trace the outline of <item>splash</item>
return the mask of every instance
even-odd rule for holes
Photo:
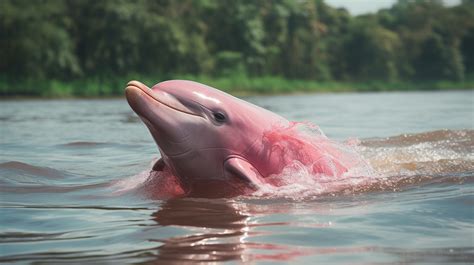
[[[354,147],[360,142],[356,139],[352,139],[346,143],[342,143],[329,139],[315,124],[298,122],[292,122],[286,127],[276,127],[264,134],[263,141],[269,159],[277,160],[280,167],[277,172],[269,175],[266,179],[267,184],[251,196],[263,196],[300,198],[336,192],[372,181],[376,175],[371,167],[357,151]]]
[[[361,174],[368,175],[372,174],[370,167],[351,145],[341,143],[331,140],[315,125],[310,123],[293,122],[287,127],[277,127],[270,131],[265,133],[263,139],[263,144],[270,152],[266,155],[272,159],[278,159],[281,165],[285,168],[289,166],[302,164],[313,176],[322,180],[329,178],[333,179],[345,175],[349,171],[353,171],[357,167]]]
[[[284,135],[272,139],[279,139],[275,143],[283,146],[287,145],[286,138],[291,137],[306,144],[288,149],[287,160],[280,173],[269,176],[269,181],[280,185],[267,185],[253,194],[254,196],[283,197],[293,199],[304,199],[332,195],[351,195],[370,192],[396,192],[413,187],[428,185],[437,185],[441,183],[453,183],[460,184],[473,181],[474,167],[474,130],[443,130],[413,134],[407,134],[385,138],[378,138],[361,140],[351,139],[341,143],[328,139],[318,128],[310,124],[295,124],[285,130],[276,131],[271,133]],[[315,168],[332,168],[336,165],[340,165],[347,170],[339,174],[340,171],[328,170],[321,173],[315,172],[313,163],[317,163],[322,161],[324,165]],[[314,159],[312,163],[307,157],[317,157],[318,155],[325,156],[325,160]],[[303,153],[306,159],[299,159]]]

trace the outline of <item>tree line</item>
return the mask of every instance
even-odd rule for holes
[[[171,76],[178,74],[217,76],[239,75],[252,76],[276,76],[291,79],[354,81],[375,80],[385,81],[408,80],[448,80],[461,81],[474,74],[474,0],[463,0],[461,4],[453,7],[445,7],[441,0],[400,0],[391,7],[372,14],[353,16],[345,9],[331,7],[322,0],[297,1],[293,0],[134,0],[0,0],[0,74],[4,79],[73,80],[92,76],[104,78],[137,73],[144,75]]]

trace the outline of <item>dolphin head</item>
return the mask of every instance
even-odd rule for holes
[[[246,154],[256,142],[260,141],[264,131],[279,123],[286,123],[285,119],[271,112],[208,86],[196,82],[180,80],[172,80],[159,83],[151,88],[138,81],[130,81],[126,88],[126,97],[131,107],[138,115],[148,128],[160,151],[164,165],[168,166],[183,182],[190,183],[208,180],[220,180],[225,181],[230,174],[226,174],[224,164],[229,158],[236,157],[245,161]]]

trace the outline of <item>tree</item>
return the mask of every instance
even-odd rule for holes
[[[69,33],[69,27],[73,22],[66,14],[66,6],[64,2],[57,0],[46,0],[34,2],[23,0],[4,0],[0,2],[0,47],[0,71],[6,73],[10,76],[35,77],[40,77],[65,76],[69,77],[80,74],[81,68],[74,51],[75,44]]]
[[[397,79],[398,75],[397,58],[397,54],[401,44],[397,34],[380,26],[372,17],[365,17],[354,23],[351,29],[350,37],[344,46],[344,54],[347,60],[347,64],[352,74],[353,78],[360,80],[368,80],[372,79],[388,81],[392,81]]]

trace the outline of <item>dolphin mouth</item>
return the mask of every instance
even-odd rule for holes
[[[127,85],[125,89],[126,98],[132,108],[140,115],[140,111],[136,111],[140,108],[137,107],[140,98],[146,98],[151,99],[159,103],[176,111],[195,116],[200,116],[179,102],[176,98],[169,94],[165,92],[161,91],[154,91],[144,84],[135,80],[131,80]]]
[[[182,100],[186,104],[185,99],[180,100],[173,95],[162,90],[157,87],[152,89],[138,81],[130,81],[125,88],[125,92],[126,98],[131,108],[140,118],[148,128],[159,148],[161,152],[167,156],[175,156],[184,154],[189,152],[190,150],[183,148],[188,140],[189,136],[189,132],[179,126],[184,123],[192,123],[197,118],[204,118],[188,107],[182,104]]]

